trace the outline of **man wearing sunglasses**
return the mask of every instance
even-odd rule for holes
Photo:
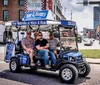
[[[56,64],[56,58],[53,52],[51,52],[48,50],[49,46],[48,41],[45,39],[43,39],[43,36],[41,32],[39,32],[38,35],[39,39],[37,41],[36,39],[35,45],[36,43],[36,47],[38,51],[38,53],[44,60],[45,68],[49,68],[48,69],[50,68],[49,63],[49,56],[48,58],[49,54],[53,62],[54,67]]]
[[[29,55],[31,60],[31,66],[35,66],[33,59],[34,53],[34,49],[33,51],[34,47],[34,41],[32,37],[31,36],[31,32],[30,31],[26,33],[26,39],[25,37],[22,41],[22,46],[24,49]]]

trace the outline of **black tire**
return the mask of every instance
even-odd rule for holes
[[[35,71],[38,69],[36,67],[32,67],[31,65],[30,70]]]
[[[70,64],[66,64],[62,66],[61,67],[59,73],[60,78],[62,82],[66,83],[70,83],[70,84],[75,82],[75,81],[78,77],[78,71],[76,67]],[[63,75],[62,74],[64,70],[64,69],[68,69],[71,73],[72,74],[70,79],[64,79]],[[65,74],[65,78],[66,76],[68,74]]]
[[[83,67],[83,71],[85,72],[81,73],[79,72],[79,77],[86,77],[90,72],[91,71],[90,65],[88,63],[85,63],[84,67]],[[85,70],[85,71],[84,70]]]
[[[18,59],[11,59],[9,66],[11,72],[20,72],[21,70],[21,66],[19,64]],[[15,68],[14,66],[15,64]],[[13,66],[12,67],[12,65],[13,65]]]

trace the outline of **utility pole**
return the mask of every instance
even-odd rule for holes
[[[71,22],[72,20],[72,14],[73,14],[71,9]]]

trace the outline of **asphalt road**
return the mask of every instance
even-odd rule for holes
[[[28,69],[24,69],[22,72],[18,73],[14,73],[10,72],[9,67],[8,69],[9,65],[4,63],[0,63],[0,85],[67,85],[69,84],[61,83],[61,82],[59,78],[58,72],[51,72],[40,70],[36,71],[36,72],[29,70],[29,67]],[[70,84],[73,85],[100,85],[100,65],[94,64],[92,64],[91,67],[91,73],[85,78],[78,78],[76,82],[74,83],[76,84]]]
[[[9,67],[9,65],[3,62],[4,57],[1,57],[4,52],[4,46],[0,46],[0,85],[67,85],[69,84],[61,83],[61,82],[59,78],[58,72],[51,72],[40,70],[36,71],[36,72],[29,70],[29,67],[28,69],[24,69],[22,72],[18,73],[14,73],[10,72]],[[100,65],[98,64],[99,65],[95,64],[91,64],[91,73],[85,78],[78,78],[76,82],[74,82],[76,83],[71,85],[100,85]],[[98,42],[99,41],[96,41],[93,46],[94,46],[93,49],[95,46]],[[82,47],[82,42],[81,45]]]

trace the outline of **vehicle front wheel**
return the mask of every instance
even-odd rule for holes
[[[11,72],[19,72],[21,69],[21,65],[20,67],[19,63],[17,59],[11,59],[9,66]]]
[[[61,67],[59,73],[60,78],[62,82],[67,83],[74,83],[77,78],[78,78],[78,71],[76,67],[70,64],[66,64],[62,66]]]
[[[79,70],[79,77],[85,77],[90,73],[91,69],[89,64],[87,63],[85,63],[83,67]]]

